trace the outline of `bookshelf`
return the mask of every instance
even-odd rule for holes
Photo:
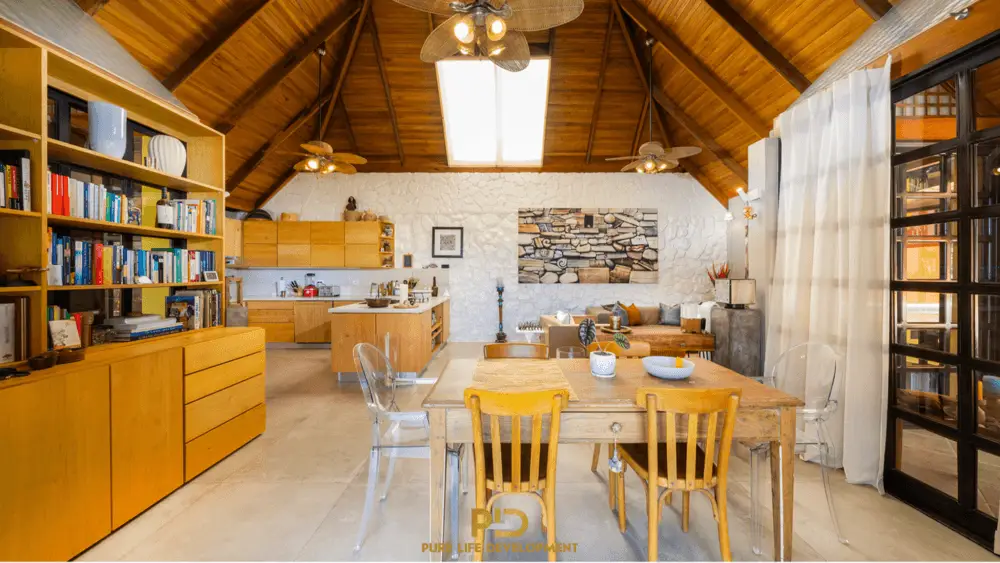
[[[210,282],[100,285],[49,285],[45,271],[23,275],[35,286],[0,287],[0,297],[21,296],[28,298],[28,353],[35,356],[48,348],[47,307],[55,303],[103,302],[108,290],[122,290],[123,312],[139,301],[133,290],[147,290],[141,294],[149,304],[162,299],[174,289],[217,289],[224,294],[225,275],[223,225],[225,186],[225,136],[198,121],[194,115],[145,92],[7,22],[0,22],[0,141],[0,150],[28,151],[31,162],[31,211],[0,208],[0,272],[19,267],[46,267],[49,263],[49,227],[57,234],[89,233],[96,238],[112,232],[123,236],[123,245],[137,250],[166,247],[215,252],[215,267],[220,281]],[[53,162],[89,170],[96,174],[129,179],[135,187],[168,188],[185,199],[215,200],[217,236],[52,214],[48,212],[48,170]],[[186,176],[177,176],[134,162],[112,157],[48,136],[48,101],[50,87],[85,101],[102,100],[125,108],[128,120],[185,142],[188,154]],[[225,319],[225,300],[223,296],[221,317]]]

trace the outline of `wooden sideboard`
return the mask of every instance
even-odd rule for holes
[[[242,264],[247,267],[316,268],[372,268],[391,267],[394,263],[395,239],[394,226],[390,223],[378,221],[364,222],[322,221],[279,221],[249,220],[243,222]],[[387,226],[392,235],[384,235]]]
[[[70,560],[265,430],[264,363],[264,331],[252,328],[215,328],[142,342],[92,347],[83,361],[35,372],[26,377],[0,382],[0,500],[0,560]]]

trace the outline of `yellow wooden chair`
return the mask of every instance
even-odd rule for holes
[[[612,343],[600,342],[602,348],[622,358],[641,358],[651,356],[651,345],[647,342],[630,342],[630,348],[624,351],[617,343],[611,342]],[[596,472],[600,461],[600,454],[601,444],[595,444],[593,453],[592,464],[592,472]],[[598,343],[596,342],[587,347],[587,351],[592,352],[598,349]],[[608,457],[610,458],[613,452],[611,444],[608,444]],[[613,497],[609,497],[609,502],[613,504]],[[609,485],[611,476],[609,471]]]
[[[737,389],[682,389],[640,388],[637,393],[637,403],[646,407],[648,443],[642,444],[619,444],[618,451],[625,464],[634,470],[647,486],[648,539],[648,561],[658,560],[658,528],[662,513],[662,504],[671,502],[674,490],[683,493],[682,530],[688,532],[691,491],[702,492],[709,498],[718,527],[721,554],[724,561],[731,561],[727,516],[726,493],[728,464],[733,432],[741,391]],[[624,470],[617,474],[613,488],[616,493],[620,532],[626,530]],[[704,436],[705,449],[698,446],[700,421],[703,417],[706,421]],[[658,420],[660,413],[664,413],[665,443],[655,438],[661,435]],[[718,436],[720,414],[724,415],[721,437]],[[718,440],[718,463],[714,459]],[[679,440],[687,445],[678,447]]]
[[[555,493],[557,452],[561,414],[569,399],[569,391],[565,389],[511,393],[501,393],[469,388],[465,392],[465,403],[472,417],[476,483],[476,508],[491,513],[493,505],[498,498],[510,494],[529,494],[538,501],[542,509],[543,528],[547,535],[548,555],[549,561],[555,561],[556,553],[552,548],[556,542]],[[521,417],[531,417],[530,443],[522,443]],[[500,442],[502,417],[509,419],[511,442]],[[548,441],[543,444],[542,429],[543,415],[550,415]],[[477,528],[475,541],[483,547],[485,539],[485,530]],[[488,415],[489,442],[484,442],[484,415]],[[482,551],[476,550],[475,561],[482,561]]]
[[[548,359],[548,346],[544,344],[538,344],[522,342],[514,343],[492,343],[484,345],[484,359],[506,359],[510,358],[525,359]]]

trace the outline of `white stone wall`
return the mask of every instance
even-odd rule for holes
[[[348,197],[354,195],[360,208],[370,208],[396,222],[396,267],[401,266],[403,253],[412,253],[417,267],[433,262],[450,265],[451,341],[492,341],[497,327],[496,279],[502,276],[506,285],[504,310],[505,330],[513,339],[516,323],[560,310],[582,312],[586,306],[618,300],[642,305],[703,300],[712,294],[705,268],[726,259],[726,236],[725,209],[689,175],[676,174],[645,176],[636,174],[492,173],[371,174],[319,176],[300,174],[264,207],[275,217],[282,212],[300,213],[300,220],[339,220]],[[571,285],[517,285],[517,212],[520,207],[633,207],[658,209],[660,260],[659,284]],[[464,259],[431,258],[431,227],[464,227]]]

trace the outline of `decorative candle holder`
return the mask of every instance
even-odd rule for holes
[[[496,343],[503,343],[507,342],[507,336],[503,329],[503,299],[504,287],[502,279],[498,279],[496,288],[498,295],[498,331],[496,335]]]

